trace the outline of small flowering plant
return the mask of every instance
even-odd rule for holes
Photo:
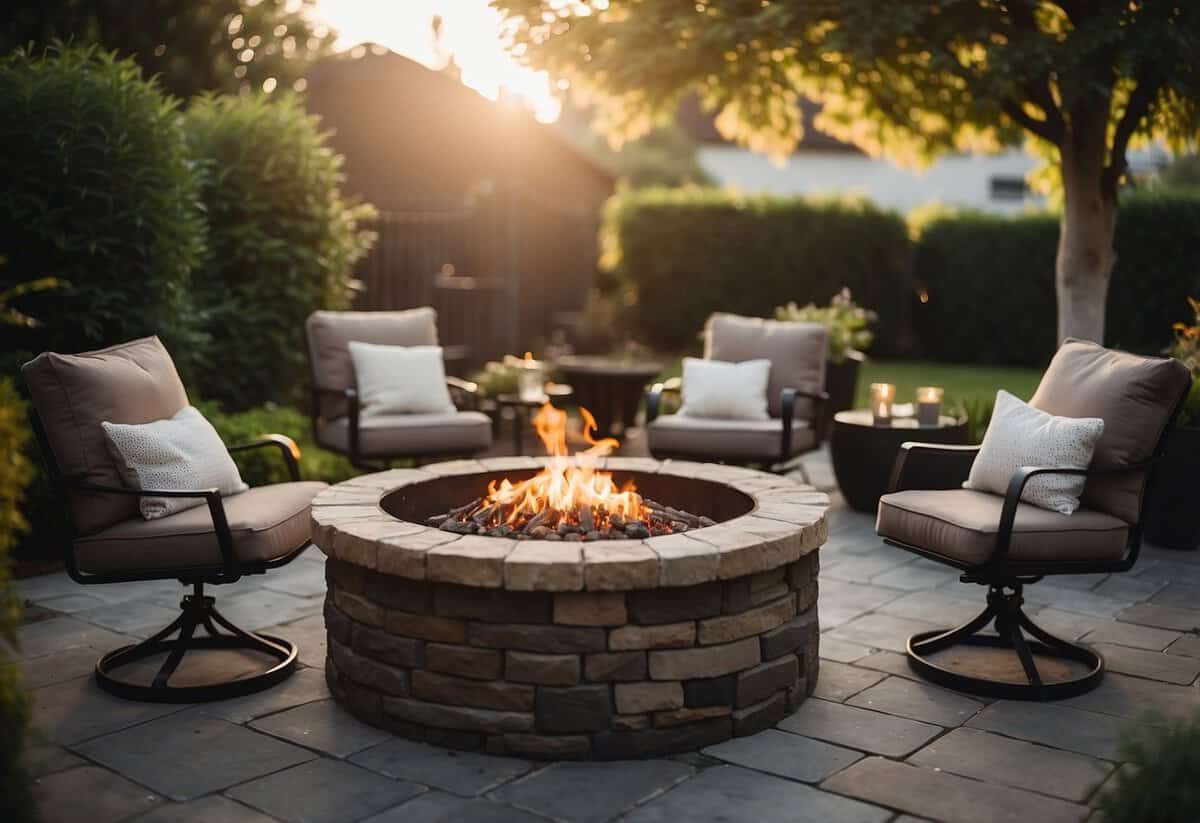
[[[1176,322],[1172,327],[1175,342],[1165,351],[1168,355],[1183,362],[1192,373],[1193,380],[1191,388],[1178,418],[1179,425],[1190,426],[1200,426],[1200,300],[1189,297],[1188,301],[1193,313],[1193,323]]]
[[[834,295],[828,306],[816,306],[812,302],[800,308],[794,301],[776,308],[775,315],[777,320],[816,322],[825,325],[828,330],[828,358],[834,363],[843,363],[851,351],[866,351],[873,341],[874,334],[870,327],[879,320],[876,312],[861,307],[854,301],[849,288],[843,288],[838,294]]]

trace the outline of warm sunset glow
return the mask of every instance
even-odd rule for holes
[[[488,99],[499,100],[502,94],[518,98],[544,123],[557,119],[561,106],[552,94],[550,81],[546,74],[523,67],[504,50],[500,39],[501,21],[499,13],[488,5],[487,0],[317,0],[316,17],[339,31],[336,48],[346,50],[365,42],[377,43],[430,67],[439,67],[450,53],[462,71],[462,82]],[[436,14],[442,18],[441,53],[436,50],[430,21]]]

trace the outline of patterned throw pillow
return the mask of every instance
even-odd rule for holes
[[[994,412],[982,444],[964,487],[1004,495],[1013,472],[1024,466],[1064,468],[1088,468],[1096,445],[1104,429],[1104,421],[1099,418],[1073,418],[1056,416],[1032,407],[1008,392],[1000,390],[997,394]],[[1024,502],[1067,515],[1072,514],[1079,506],[1086,479],[1081,475],[1049,474],[1036,476],[1027,483],[1021,496]]]
[[[101,422],[107,441],[125,485],[131,488],[170,491],[197,490],[216,487],[223,497],[240,493],[248,488],[241,478],[237,467],[217,432],[198,410],[191,406],[186,406],[170,418],[143,424],[120,424]],[[141,515],[149,521],[205,504],[203,497],[174,498],[142,497],[139,503]]]

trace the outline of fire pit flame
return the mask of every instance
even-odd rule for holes
[[[567,414],[547,403],[543,405],[532,422],[551,460],[540,472],[528,479],[513,483],[507,478],[489,483],[487,495],[448,513],[430,518],[429,523],[451,532],[525,538],[585,540],[612,538],[642,538],[714,524],[710,518],[697,516],[642,498],[632,480],[619,489],[611,473],[597,469],[597,461],[620,446],[615,438],[595,439],[596,422],[588,410],[581,408],[584,436],[589,448],[570,456],[566,434]]]

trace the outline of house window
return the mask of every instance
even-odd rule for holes
[[[1028,195],[1029,189],[1023,177],[993,176],[990,180],[990,196],[992,200],[1007,201],[1022,200]]]

